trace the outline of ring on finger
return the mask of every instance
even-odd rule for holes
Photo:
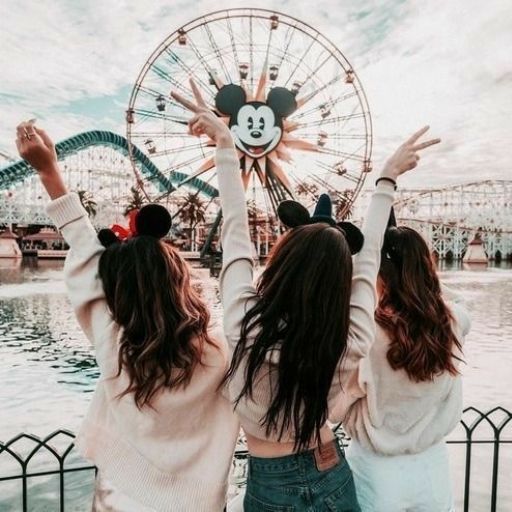
[[[27,129],[25,127],[24,130],[24,138],[27,140],[31,140],[31,138],[33,134],[29,133]]]

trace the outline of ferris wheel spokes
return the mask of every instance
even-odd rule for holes
[[[180,176],[177,193],[201,180],[213,183],[216,174],[213,140],[192,140],[187,130],[189,115],[169,97],[171,89],[179,90],[185,97],[191,97],[186,84],[190,75],[194,78],[212,110],[227,123],[236,139],[242,177],[247,188],[252,182],[254,201],[271,217],[280,200],[293,196],[301,180],[311,181],[311,175],[326,175],[326,181],[332,189],[353,190],[352,202],[362,184],[370,161],[371,147],[371,119],[362,87],[349,62],[322,34],[305,24],[286,15],[260,9],[230,9],[201,17],[185,25],[168,37],[153,54],[142,69],[132,93],[129,106],[128,137],[130,145],[142,144],[141,148],[168,179]],[[218,96],[227,94],[227,86],[231,87],[231,107],[226,111],[218,111]]]

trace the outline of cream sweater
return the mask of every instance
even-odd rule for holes
[[[256,292],[253,282],[252,244],[250,240],[247,211],[238,158],[234,150],[224,149],[216,152],[220,196],[224,219],[222,234],[223,256],[223,267],[220,278],[221,299],[224,307],[224,329],[230,347],[234,350],[239,340],[241,323],[246,312],[256,301]],[[394,195],[393,185],[383,180],[379,184],[372,198],[363,229],[365,240],[363,249],[354,259],[350,307],[350,322],[347,354],[339,365],[328,396],[329,408],[334,407],[342,391],[349,392],[358,386],[359,364],[368,353],[375,336],[374,312],[376,303],[375,284],[380,263],[380,250]],[[277,435],[266,436],[265,427],[261,425],[261,420],[265,415],[271,402],[274,391],[269,377],[276,368],[276,362],[269,359],[260,379],[255,382],[253,399],[245,397],[240,401],[236,410],[244,430],[259,439],[277,441]],[[241,364],[229,385],[230,398],[237,397],[243,385],[245,366]],[[286,442],[294,441],[294,431],[286,431],[281,441]]]
[[[421,452],[439,442],[458,424],[462,411],[462,380],[460,375],[454,376],[445,373],[436,377],[431,381],[416,383],[410,380],[404,370],[393,370],[389,364],[386,357],[390,341],[386,332],[377,326],[375,341],[368,356],[361,361],[357,387],[353,386],[350,391],[340,396],[340,402],[331,415],[331,420],[335,422],[342,421],[345,431],[367,449],[383,455],[395,455]],[[461,298],[444,286],[443,293],[454,318],[453,329],[461,344],[470,327],[470,320]],[[462,354],[457,353],[458,358],[462,358]],[[455,364],[459,367],[459,362],[455,360]]]
[[[187,388],[160,392],[152,401],[152,407],[136,408],[132,395],[116,398],[127,386],[128,378],[123,370],[117,378],[119,326],[114,323],[107,307],[101,282],[98,277],[98,262],[103,248],[76,194],[68,194],[50,203],[48,213],[62,233],[70,247],[65,266],[65,277],[70,299],[81,327],[93,345],[101,375],[77,440],[77,445],[83,455],[94,462],[109,481],[121,491],[142,504],[158,511],[187,512],[221,512],[226,502],[227,481],[240,424],[232,410],[232,405],[217,390],[228,365],[228,352],[224,337],[215,334],[215,346],[205,346],[202,365],[198,366]]]

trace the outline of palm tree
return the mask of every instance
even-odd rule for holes
[[[198,224],[205,222],[205,217],[206,207],[204,201],[199,197],[197,193],[188,193],[184,198],[183,203],[178,213],[180,220],[189,226],[190,237],[192,246],[195,246],[195,229]]]
[[[253,244],[255,243],[258,237],[258,218],[259,210],[256,203],[255,199],[248,199],[247,202],[247,206],[249,226],[252,227],[252,232],[251,236]]]
[[[94,217],[97,213],[97,203],[90,192],[83,190],[79,190],[78,195],[81,203],[84,208],[89,216],[90,217]]]
[[[295,188],[295,193],[300,196],[304,196],[310,198],[316,199],[318,192],[318,185],[304,181],[297,184]]]
[[[141,193],[139,188],[133,185],[130,189],[131,193],[131,197],[124,211],[124,216],[128,215],[129,212],[133,210],[137,210],[141,208],[144,202],[144,198]]]
[[[342,191],[335,191],[335,217],[338,219],[342,217],[343,219],[347,218],[351,218],[353,213],[353,204],[351,201],[353,194],[350,188]]]

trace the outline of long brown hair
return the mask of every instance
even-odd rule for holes
[[[276,245],[257,285],[257,302],[247,312],[241,326],[241,335],[226,378],[231,379],[241,363],[245,364],[245,382],[236,402],[246,395],[252,397],[254,383],[260,377],[259,372],[267,369],[265,363],[274,353],[278,355],[277,370],[269,376],[274,384],[271,404],[262,421],[268,435],[274,431],[280,440],[286,429],[293,428],[295,435],[295,448],[305,449],[313,438],[319,440],[321,428],[327,420],[328,395],[339,360],[344,356],[347,345],[352,268],[350,249],[341,230],[323,223],[318,223],[294,228],[284,235]]]
[[[211,343],[208,333],[209,313],[198,293],[191,287],[188,265],[177,252],[167,243],[151,236],[138,236],[126,242],[110,245],[100,257],[99,274],[105,292],[107,303],[115,321],[122,328],[118,360],[118,377],[123,367],[129,378],[129,386],[120,396],[133,393],[135,402],[139,408],[149,404],[156,393],[163,388],[169,389],[188,385],[196,365],[200,364],[204,343]]]
[[[416,382],[427,381],[444,372],[454,375],[459,374],[453,359],[461,359],[453,354],[456,347],[461,352],[461,345],[453,331],[452,326],[453,316],[441,297],[441,289],[435,266],[426,243],[418,232],[408,227],[394,227],[387,230],[384,241],[383,256],[379,274],[382,289],[375,317],[378,324],[386,331],[390,338],[390,346],[387,353],[387,359],[392,368],[405,370],[410,379]]]

